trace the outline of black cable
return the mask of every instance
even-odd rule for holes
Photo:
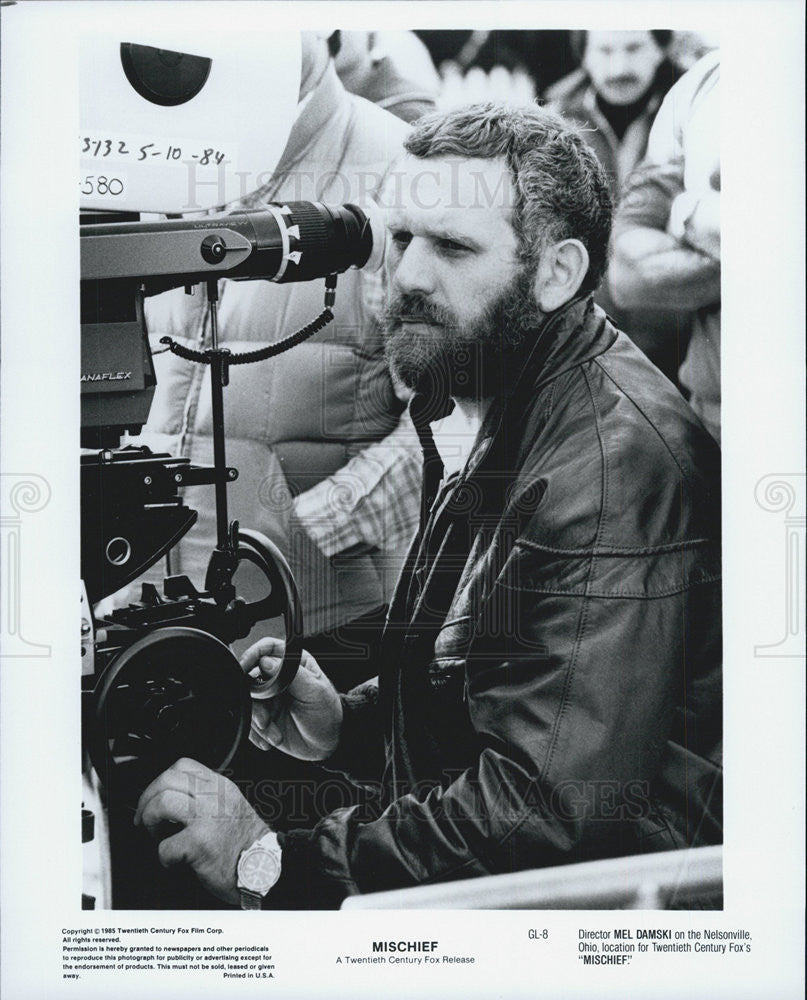
[[[285,352],[303,342],[320,331],[335,318],[330,308],[334,300],[337,275],[333,274],[326,277],[326,308],[309,324],[289,336],[258,350],[233,354],[225,349],[227,365],[246,364],[261,361]],[[185,360],[202,364],[211,364],[212,358],[208,352],[201,352],[183,346],[168,336],[160,338],[160,343],[167,345],[165,348]]]
[[[236,354],[232,354],[227,358],[230,365],[243,364],[261,361],[285,352],[303,342],[321,330],[333,320],[334,316],[331,310],[326,308],[316,319],[306,326],[279,341],[258,350]],[[176,342],[170,336],[160,338],[160,343],[167,345],[167,349],[185,360],[205,364],[211,364],[211,357],[204,353],[187,348]]]

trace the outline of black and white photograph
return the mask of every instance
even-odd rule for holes
[[[796,996],[803,987],[804,397],[803,53],[788,32],[804,15],[803,4],[775,0],[755,40],[754,4],[569,3],[485,4],[21,3],[2,4],[2,628],[2,979],[8,997],[252,995],[269,986],[285,996],[534,996],[540,968],[547,995]]]

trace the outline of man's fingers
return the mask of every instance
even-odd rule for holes
[[[187,780],[179,776],[173,769],[169,768],[155,779],[141,794],[134,819],[134,825],[140,825],[143,812],[149,802],[155,797],[170,789],[180,792],[187,791],[188,785]]]
[[[265,637],[254,644],[241,655],[240,664],[243,671],[248,673],[258,666],[261,658],[276,659],[281,662],[285,652],[285,640]]]
[[[260,655],[256,665],[249,673],[251,684],[250,694],[252,698],[260,701],[274,698],[284,693],[286,688],[280,686],[281,669],[283,662],[283,655]],[[279,648],[285,653],[285,644],[281,644]]]
[[[284,735],[281,729],[273,719],[259,720],[253,715],[251,726],[250,735],[253,743],[261,749],[267,750],[273,747],[279,747],[284,740]]]
[[[195,789],[204,781],[214,774],[210,769],[196,761],[188,758],[181,758],[161,774],[144,790],[139,799],[134,821],[135,825],[140,824],[143,810],[149,801],[155,796],[166,790],[174,790],[192,796]]]
[[[250,729],[249,736],[249,741],[260,750],[267,751],[271,749],[271,745],[260,733],[253,725]]]
[[[279,685],[280,669],[280,662],[270,665],[264,665],[256,672],[249,674],[252,682],[250,692],[252,698],[261,701],[274,698],[283,692]]]
[[[161,841],[158,847],[158,857],[161,865],[166,868],[170,868],[179,864],[192,862],[194,849],[190,835],[187,830],[183,830]]]
[[[140,812],[139,821],[151,835],[159,831],[160,827],[167,823],[186,825],[193,815],[193,799],[187,792],[171,789],[164,789],[151,797]]]

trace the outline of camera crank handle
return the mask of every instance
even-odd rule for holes
[[[253,563],[262,571],[270,586],[270,593],[263,598],[247,604],[241,611],[253,623],[283,616],[285,629],[285,654],[278,678],[270,682],[262,681],[253,682],[251,689],[253,696],[259,696],[262,689],[272,686],[273,696],[287,689],[295,677],[300,664],[302,653],[303,621],[301,601],[295,581],[287,562],[277,546],[259,532],[246,529],[238,529],[238,559]]]
[[[235,588],[232,583],[232,578],[237,568],[239,559],[238,550],[238,538],[239,526],[238,521],[234,519],[230,524],[225,536],[225,543],[223,547],[219,546],[212,552],[208,565],[205,581],[205,589],[214,599],[219,608],[227,608],[236,596]]]

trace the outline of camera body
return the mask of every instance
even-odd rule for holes
[[[253,363],[261,358],[231,356],[216,339],[219,279],[289,282],[326,278],[325,310],[310,326],[271,346],[273,354],[290,348],[331,320],[336,276],[349,267],[379,266],[384,244],[365,209],[293,201],[224,214],[219,206],[239,204],[277,165],[297,116],[301,73],[300,33],[277,33],[270,11],[256,12],[252,31],[233,44],[230,18],[206,28],[183,17],[155,19],[134,9],[98,18],[80,57],[81,287],[81,483],[83,834],[85,841],[85,907],[140,905],[145,897],[129,888],[162,877],[152,847],[132,834],[133,810],[145,786],[179,757],[189,756],[220,772],[228,768],[250,725],[250,686],[229,646],[261,621],[282,619],[287,643],[278,689],[292,681],[301,657],[302,616],[296,586],[282,553],[265,537],[228,519],[227,487],[239,474],[227,465],[223,399],[230,364]],[[139,434],[149,415],[156,381],[144,311],[145,298],[174,288],[200,286],[207,297],[213,347],[197,354],[172,343],[169,348],[189,363],[210,364],[214,449],[213,466],[198,466],[179,455],[155,454],[141,446],[120,447],[123,434]],[[103,610],[151,569],[192,529],[198,514],[183,502],[183,488],[208,484],[215,499],[217,537],[204,582],[169,574],[159,583],[146,583],[114,609]],[[267,582],[264,596],[249,603],[237,595],[237,567],[246,560]],[[254,94],[272,94],[272,113],[255,117]],[[87,851],[95,850],[97,878],[88,877]],[[266,58],[265,37],[275,38],[272,60]]]
[[[147,418],[155,383],[143,299],[173,287],[204,285],[215,330],[219,278],[289,282],[326,278],[325,309],[315,322],[271,347],[273,352],[289,349],[331,319],[337,273],[367,264],[378,247],[369,217],[358,207],[298,202],[201,220],[93,221],[81,226],[82,306],[82,535],[81,558],[86,607],[82,621],[82,722],[85,778],[100,783],[110,838],[112,903],[131,880],[131,821],[139,796],[149,783],[180,757],[190,757],[215,770],[225,771],[246,739],[251,711],[250,686],[229,646],[263,620],[284,618],[286,650],[279,680],[280,691],[292,681],[301,658],[302,616],[296,585],[282,553],[265,537],[227,520],[226,487],[239,473],[226,464],[222,397],[229,364],[259,362],[261,357],[235,357],[215,346],[202,354],[177,350],[190,363],[210,363],[214,421],[214,466],[199,466],[182,457],[154,453],[142,446],[119,447],[122,433],[138,433]],[[141,577],[193,527],[198,515],[184,504],[182,489],[195,484],[215,487],[218,534],[202,590],[185,576],[166,576],[161,588],[143,582],[139,599],[102,614],[97,604]],[[248,603],[237,595],[232,577],[243,560],[257,566],[266,582],[266,596]]]
[[[199,592],[187,577],[168,577],[160,593],[153,583],[143,583],[139,600],[97,617],[85,614],[82,627],[92,635],[91,648],[83,648],[83,738],[93,766],[104,786],[131,804],[147,784],[179,756],[194,755],[217,770],[226,766],[245,732],[250,702],[240,670],[227,644],[247,634],[261,612],[236,599],[217,601],[214,593]],[[195,524],[197,514],[184,504],[179,489],[183,482],[212,482],[212,469],[192,467],[186,460],[153,454],[146,448],[125,448],[82,455],[81,467],[83,583],[89,607],[141,576]]]

